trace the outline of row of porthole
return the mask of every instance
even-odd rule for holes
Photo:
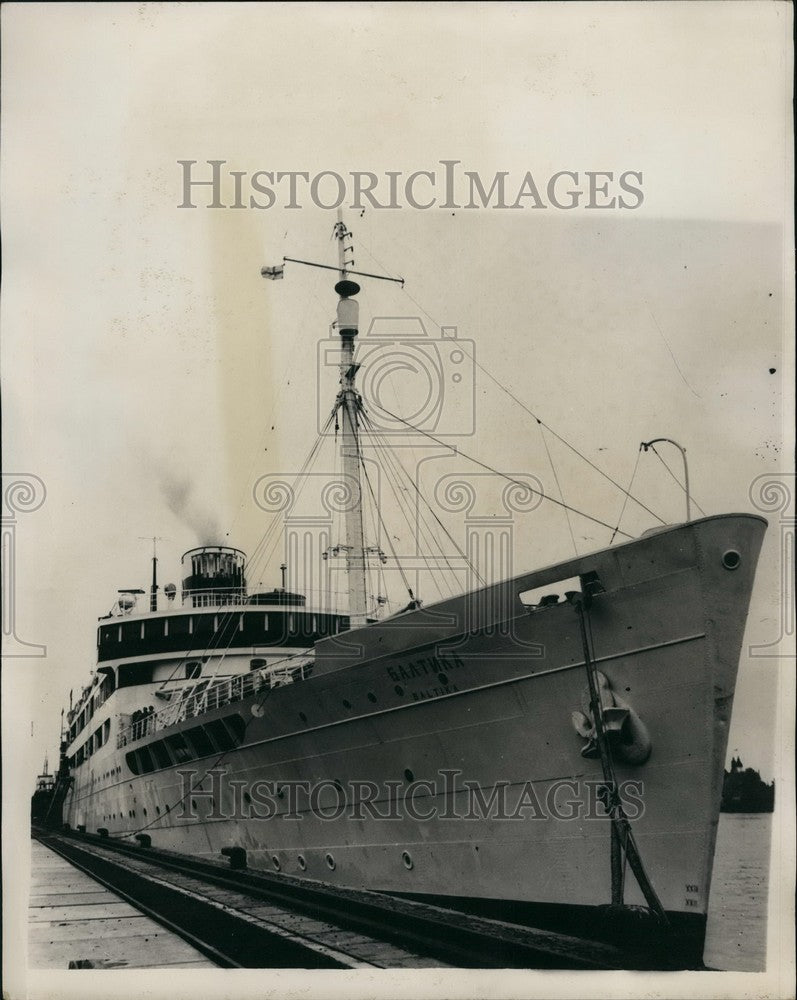
[[[403,771],[406,782],[414,782],[414,773],[408,768]],[[346,794],[339,779],[335,779],[333,783],[341,793]],[[246,804],[251,804],[252,800],[250,794],[245,791],[243,797]],[[278,787],[276,790],[277,797],[281,799],[284,797],[284,790]],[[192,809],[197,809],[196,800],[191,799]],[[129,816],[135,817],[135,810],[128,813]],[[116,818],[116,813],[113,816],[103,817],[105,819]],[[156,806],[157,815],[160,815],[160,807]],[[147,816],[147,808],[143,809],[144,816]],[[166,811],[170,812],[170,807],[166,804]],[[276,856],[271,859],[275,862],[275,867],[277,861]],[[334,861],[330,868],[334,871]],[[327,855],[328,860],[332,855]],[[410,862],[409,869],[412,865]],[[329,864],[329,860],[326,862]],[[300,865],[301,868],[301,860]]]
[[[438,673],[438,681],[444,686],[449,685],[449,679],[445,673]],[[376,695],[372,692],[367,692],[367,698],[371,703],[376,704],[378,700]],[[403,687],[397,684],[394,688],[395,693],[399,696],[403,696],[405,692]],[[342,704],[347,710],[352,708],[351,702],[346,699],[342,699]],[[303,723],[307,723],[308,719],[305,713],[300,711],[298,714],[300,719]]]
[[[407,870],[412,870],[414,866],[413,860],[409,852],[403,850],[402,855],[402,862]],[[325,860],[327,867],[332,871],[336,870],[337,864],[332,853],[325,853]],[[303,854],[297,855],[297,864],[301,871],[307,871],[307,862]],[[281,863],[278,855],[272,855],[272,862],[273,866],[276,871],[281,871]]]
[[[103,815],[104,820],[116,819],[116,814]],[[136,817],[135,810],[133,810],[128,812],[128,816]],[[161,812],[160,806],[156,805],[156,812],[159,816]],[[143,808],[143,814],[146,818],[148,814],[147,808]],[[170,807],[167,803],[165,807],[167,813],[170,812]],[[120,811],[119,817],[121,820],[122,816]]]
[[[100,775],[94,776],[93,775],[91,779],[92,783],[109,778],[121,772],[121,767],[117,766],[106,772]]]

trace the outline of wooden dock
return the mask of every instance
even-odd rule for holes
[[[39,842],[34,840],[32,844],[32,871],[29,910],[29,967],[37,969],[112,968],[215,968],[214,964],[184,940],[155,922]]]

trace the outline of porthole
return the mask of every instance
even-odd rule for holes
[[[303,855],[299,854],[297,858],[298,866],[302,871],[306,871],[307,865],[306,861]]]
[[[300,720],[304,723],[307,723],[307,717],[305,713],[303,712],[299,712],[299,716]]]
[[[731,549],[725,552],[722,557],[722,565],[728,570],[736,570],[739,566],[741,562],[741,557],[738,551]]]
[[[400,685],[396,685],[394,689],[396,694],[400,696],[404,695],[404,690]]]
[[[330,870],[335,870],[336,864],[334,857],[328,852],[325,857],[326,864]]]
[[[147,810],[145,807],[143,810],[143,815],[146,817],[148,815]]]
[[[351,704],[347,699],[343,699],[342,702],[343,706],[347,709],[351,709],[352,705]]]
[[[447,675],[443,673],[438,673],[438,679],[443,686],[448,685],[448,679]]]
[[[159,806],[156,805],[156,812],[159,816],[161,811]]]
[[[404,865],[407,870],[412,870],[413,866],[413,861],[411,856],[406,850],[402,854],[402,860]]]
[[[376,703],[377,699],[376,695],[372,692],[368,692],[367,696],[368,700],[372,703]]]
[[[412,782],[414,779],[414,773],[408,768],[404,770],[404,777],[408,782]]]
[[[272,855],[272,862],[275,870],[280,871],[281,869],[281,865],[279,859],[276,855]]]

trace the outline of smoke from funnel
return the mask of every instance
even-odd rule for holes
[[[162,470],[160,470],[160,486],[165,500],[171,512],[195,533],[199,545],[219,544],[222,539],[222,531],[216,515],[208,511],[196,497],[194,485],[189,477]]]

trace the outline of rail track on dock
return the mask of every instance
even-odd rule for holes
[[[247,868],[233,869],[228,862],[195,858],[147,846],[134,846],[109,838],[69,831],[55,832],[37,829],[33,837],[140,910],[186,940],[222,968],[464,968],[613,969],[652,968],[650,960],[608,944],[481,917],[383,893],[348,889]]]

